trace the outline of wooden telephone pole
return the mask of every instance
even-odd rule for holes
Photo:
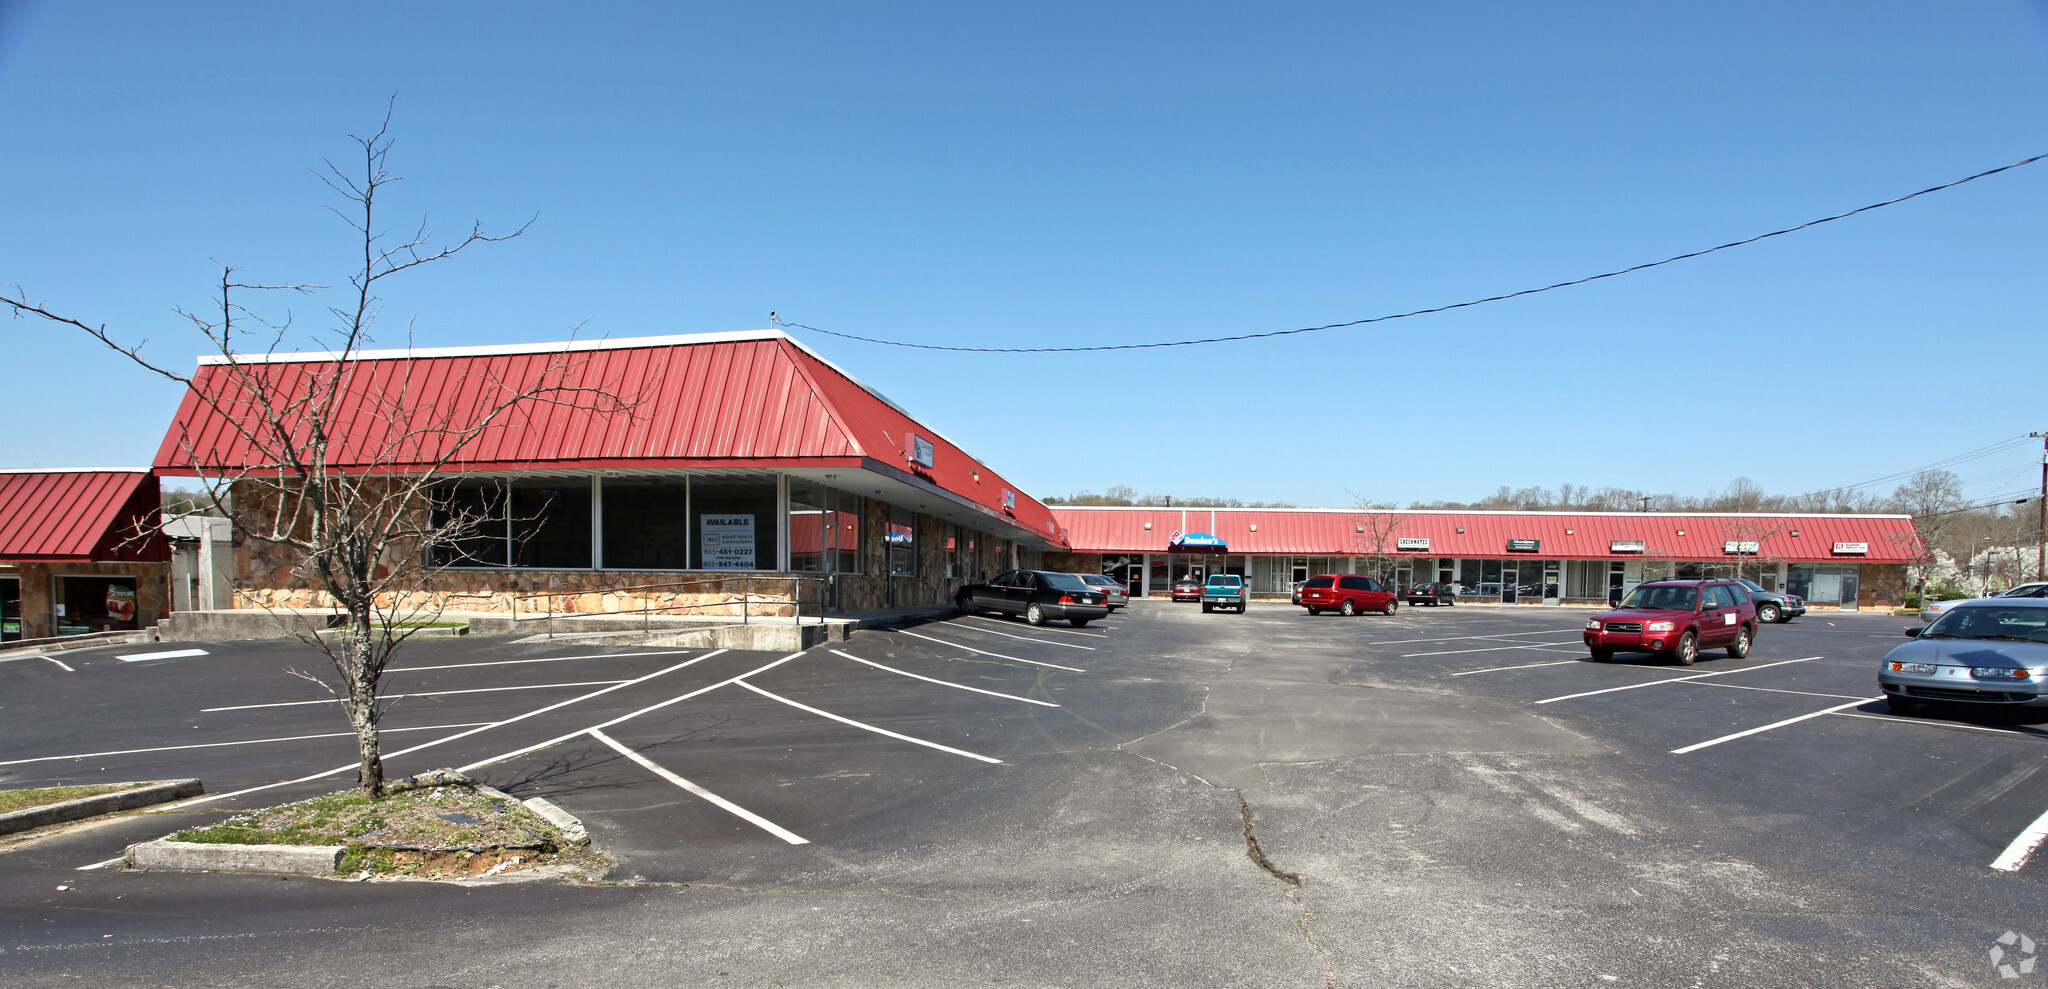
[[[2037,545],[2036,580],[2048,580],[2048,431],[2030,433],[2029,436],[2043,439],[2042,476],[2042,485],[2037,506]]]

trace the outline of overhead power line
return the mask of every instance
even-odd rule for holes
[[[1193,339],[1126,344],[1063,347],[1005,348],[953,346],[882,339],[835,331],[783,320],[771,313],[772,324],[867,343],[912,349],[972,353],[1064,353],[1133,350],[1212,344],[1306,334],[1444,312],[1517,298],[1612,278],[1759,242],[1886,207],[2047,159],[2047,152],[1880,202],[1713,247],[1552,284],[1445,305],[1310,327]]]

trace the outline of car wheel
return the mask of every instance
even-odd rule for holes
[[[1076,628],[1084,628],[1090,620],[1085,618],[1074,618],[1069,620],[1071,625]]]
[[[1042,608],[1038,603],[1034,602],[1028,605],[1024,616],[1027,623],[1033,626],[1041,626],[1045,624],[1045,616]]]
[[[1208,603],[1202,603],[1202,613],[1211,613],[1213,610],[1212,605]]]
[[[1339,610],[1342,615],[1348,617],[1355,616],[1357,612],[1354,602],[1350,600],[1345,600],[1341,605]]]
[[[1752,641],[1750,628],[1743,626],[1738,632],[1736,639],[1727,647],[1727,653],[1732,658],[1739,659],[1743,658],[1749,653]]]
[[[1395,614],[1399,603],[1394,599],[1390,598],[1384,605],[1381,613],[1386,616],[1391,616]]]
[[[1590,652],[1591,659],[1596,662],[1610,662],[1614,657],[1614,651],[1611,649],[1599,648],[1592,648]]]
[[[969,615],[973,614],[972,599],[970,594],[963,592],[956,597],[956,607],[964,614]]]
[[[1306,608],[1308,616],[1318,616],[1322,613],[1322,609],[1312,607]]]
[[[1683,634],[1675,650],[1674,657],[1678,665],[1689,666],[1696,662],[1698,652],[1697,637],[1694,632],[1689,631]]]
[[[1248,607],[1248,603],[1238,605],[1237,610],[1239,614],[1246,614]]]
[[[1780,619],[1780,611],[1776,606],[1768,603],[1759,606],[1757,616],[1760,623],[1777,623]]]

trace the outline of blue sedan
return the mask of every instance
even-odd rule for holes
[[[1905,630],[1914,640],[1891,651],[1881,665],[1878,680],[1893,714],[1908,714],[1917,704],[2048,707],[2048,598],[2011,598],[1958,601],[1925,627]]]

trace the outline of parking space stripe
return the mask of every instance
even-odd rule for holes
[[[1508,638],[1527,635],[1549,635],[1560,634],[1560,630],[1542,630],[1538,631],[1503,633],[1481,635],[1465,635],[1399,640],[1385,640],[1372,643],[1376,645],[1409,644],[1423,642],[1438,642],[1468,640],[1487,640]]]
[[[458,771],[467,772],[544,749],[594,731],[612,727],[643,715],[696,697],[782,665],[803,655],[804,651],[798,651],[743,674],[694,690],[586,728],[581,728],[535,745],[531,745],[461,767]]]
[[[738,685],[759,695],[786,705],[857,728],[933,749],[992,764],[1001,764],[1002,760],[974,753],[880,728],[803,704],[770,692],[742,680]]]
[[[193,657],[209,655],[208,651],[203,649],[182,649],[150,653],[118,655],[115,657],[121,661],[130,663],[164,659]]]
[[[688,649],[671,650],[537,658],[422,666],[409,666],[389,669],[386,673],[394,673],[524,664],[558,662],[595,659],[686,654],[697,650]]]
[[[125,750],[117,750],[58,756],[38,757],[0,762],[0,766],[112,756],[207,748],[343,737],[354,737],[354,731],[220,742],[197,743]],[[473,727],[484,723],[455,724],[383,729],[384,733],[436,730]]]
[[[2048,810],[2037,818],[2012,841],[1990,864],[1990,868],[2002,871],[2015,872],[2022,868],[2048,835]]]
[[[628,682],[623,680],[605,680],[532,685],[521,685],[485,688],[474,688],[440,691],[386,694],[380,695],[380,700],[392,700],[410,697],[429,697],[494,692],[620,684]],[[220,707],[201,709],[202,713],[327,704],[339,704],[339,697],[306,701],[278,702]]]
[[[1823,658],[1816,656],[1774,662],[1746,668],[1711,672],[1688,676],[1660,679],[1549,698],[1533,702],[1540,705],[1592,696],[1671,683],[1682,682],[1747,672],[1785,665],[1810,661]]]
[[[76,672],[73,668],[64,662],[53,657],[43,656],[45,657],[39,657],[51,662],[66,672]]]
[[[1450,674],[1455,677],[1485,673],[1506,671],[1571,664],[1584,662],[1587,660],[1575,658],[1570,660],[1548,662],[1466,671]]]
[[[391,753],[384,753],[382,759],[388,760],[541,715],[682,669],[724,653],[726,649],[718,649],[643,676],[498,721],[487,723],[447,736]],[[176,810],[195,803],[220,800],[316,780],[357,769],[359,762],[352,762],[333,769],[297,778],[221,794],[204,796],[153,808],[151,813],[162,813]]]
[[[1428,652],[1412,654],[1403,654],[1398,658],[1412,658],[1434,656],[1463,654],[1520,649],[1544,649],[1568,646],[1578,646],[1583,648],[1583,640],[1573,640],[1564,642],[1518,644],[1481,648]]]
[[[829,651],[844,658],[882,670],[940,685],[1041,706],[1056,707],[1061,706],[1055,703],[958,684],[932,678],[887,666],[834,649]]]
[[[591,729],[587,734],[666,780],[705,800],[763,829],[792,845],[807,844],[807,840],[725,799],[670,771],[597,729]]]
[[[991,652],[902,629],[893,629],[894,632],[961,649],[978,654],[1006,660],[1085,674],[1086,670],[1055,664],[1018,658]]]
[[[951,622],[943,622],[938,624],[966,631],[997,635],[1040,644],[1073,649],[1095,651],[1095,647],[1067,643],[1031,636],[1026,636]]]
[[[1861,705],[1884,699],[1882,694],[1876,697],[1861,698],[1827,708],[1785,719],[1765,725],[1736,732],[1705,741],[1671,750],[1671,754],[1686,754],[1724,743],[1759,734],[1782,727],[1821,717]]]
[[[1695,685],[1721,689],[1733,689],[1764,692],[1770,692],[1804,696],[1844,699],[1855,699],[1854,695],[1837,694],[1823,692],[1795,690],[1783,688],[1773,688],[1721,682],[1699,682]]]
[[[1889,723],[1913,725],[1932,728],[1948,728],[1974,730],[2034,739],[2038,740],[2048,738],[2048,733],[1996,728],[1986,726],[1955,722],[1888,715],[1857,714],[1842,712],[1836,716],[1880,721]]]
[[[1108,636],[1072,628],[1061,628],[1048,625],[1049,626],[1027,626],[1043,631],[1060,632],[1066,634],[1100,638],[1109,638]],[[1013,623],[980,615],[969,614],[962,617],[999,625],[1009,625]]]

